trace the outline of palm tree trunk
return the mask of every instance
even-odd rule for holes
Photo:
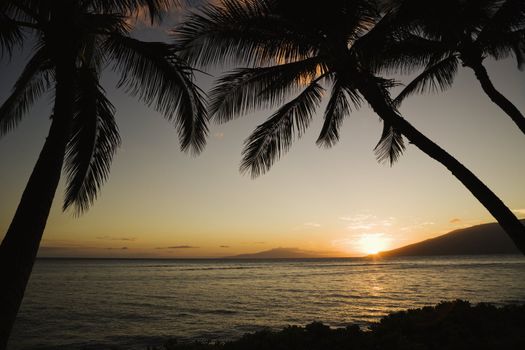
[[[420,132],[407,121],[399,115],[395,109],[389,104],[380,88],[373,81],[362,79],[357,88],[373,109],[384,121],[389,123],[399,130],[407,139],[422,151],[445,166],[479,201],[492,215],[510,237],[519,250],[525,255],[525,227],[512,212],[492,191],[469,170],[456,159]]]
[[[487,71],[480,61],[479,63],[473,64],[468,64],[466,65],[474,71],[475,75],[479,81],[484,91],[494,103],[500,107],[514,122],[525,135],[525,117],[517,108],[517,107],[495,88],[490,79]]]
[[[57,66],[56,75],[55,108],[49,133],[42,150],[24,191],[14,217],[0,246],[0,310],[0,349],[4,350],[7,346],[7,341],[11,331],[27,285],[46,224],[52,203],[60,177],[67,142],[70,131],[73,109],[74,60],[65,60],[65,65],[61,67]]]

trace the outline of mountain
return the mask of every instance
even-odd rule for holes
[[[225,257],[228,259],[273,259],[296,258],[320,258],[326,256],[319,253],[303,250],[295,248],[277,248],[250,254],[242,254],[233,256]]]
[[[382,257],[411,256],[453,255],[500,254],[521,254],[508,236],[497,223],[489,223],[456,230],[446,234],[437,237],[389,251],[380,252],[378,255]]]

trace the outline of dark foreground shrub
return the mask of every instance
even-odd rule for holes
[[[237,340],[218,344],[196,343],[187,344],[167,343],[161,350],[355,350],[435,350],[440,349],[455,350],[474,349],[478,350],[499,349],[525,350],[525,306],[507,306],[499,308],[489,304],[480,304],[473,306],[465,301],[458,300],[453,302],[443,302],[433,307],[427,307],[393,313],[370,325],[370,330],[363,331],[357,325],[334,329],[317,322],[309,324],[304,327],[290,326],[280,331],[262,331],[245,335]]]
[[[459,300],[454,302],[443,302],[433,307],[427,307],[390,314],[371,326],[370,336],[377,346],[387,349],[525,349],[525,306],[509,306],[498,308],[489,304],[479,304],[473,307],[469,302]]]

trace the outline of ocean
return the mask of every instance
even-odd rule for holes
[[[393,311],[435,304],[443,300],[465,299],[473,303],[489,302],[501,305],[511,303],[525,303],[525,256],[458,256],[457,257],[395,258],[385,260],[353,259],[241,260],[102,260],[80,259],[39,259],[36,264],[9,345],[9,349],[144,349],[148,346],[160,344],[168,339],[217,341],[239,338],[242,334],[266,328],[279,329],[288,325],[304,325],[316,320],[338,328],[354,323],[364,326]]]

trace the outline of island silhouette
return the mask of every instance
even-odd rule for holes
[[[509,237],[508,237],[497,223],[488,223],[455,230],[443,235],[399,248],[378,253],[377,255],[381,257],[422,256],[457,255],[480,255],[503,254],[520,254],[520,252]],[[525,220],[520,221],[525,222]]]
[[[321,258],[332,257],[321,252],[309,251],[296,248],[284,248],[280,247],[255,253],[243,254],[225,257],[225,259],[290,259],[313,258]]]

